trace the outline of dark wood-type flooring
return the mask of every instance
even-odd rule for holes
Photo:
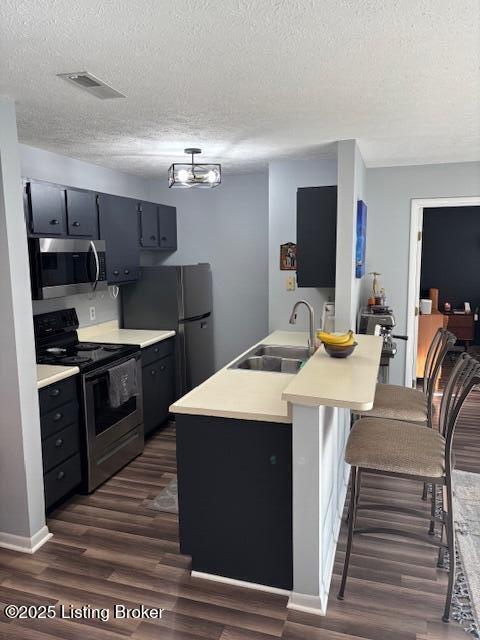
[[[134,640],[191,640],[198,638],[217,640],[357,640],[468,640],[468,636],[456,623],[444,624],[441,620],[446,582],[445,572],[436,568],[434,551],[421,543],[374,536],[356,537],[345,601],[340,602],[335,598],[344,556],[345,534],[343,529],[335,561],[335,570],[327,616],[321,617],[286,611],[286,597],[218,584],[189,577],[189,558],[179,555],[176,515],[148,510],[148,503],[171,479],[175,471],[175,429],[171,424],[147,443],[144,453],[90,496],[76,496],[53,513],[47,522],[54,537],[32,556],[0,549],[0,638],[7,640],[119,640],[127,638]],[[48,620],[8,621],[2,612],[6,603],[111,607],[112,603],[161,607],[165,609],[162,621],[112,620],[104,623],[97,621]],[[457,467],[471,471],[480,471],[480,395],[477,391],[464,411],[456,440]],[[365,475],[362,494],[373,500],[384,500],[391,504],[422,506],[419,484]],[[408,516],[375,515],[377,520],[400,523],[409,530],[422,530],[425,524]]]

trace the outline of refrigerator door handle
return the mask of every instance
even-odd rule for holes
[[[183,318],[179,320],[179,323],[184,323],[195,322],[200,320],[207,319],[211,316],[211,312],[208,312],[208,313],[188,318]]]

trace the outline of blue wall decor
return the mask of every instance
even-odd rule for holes
[[[365,263],[366,241],[367,211],[367,205],[362,200],[358,200],[357,205],[357,218],[356,231],[357,235],[356,240],[355,271],[356,278],[362,278],[365,273]]]

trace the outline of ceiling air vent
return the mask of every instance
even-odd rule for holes
[[[84,71],[80,72],[56,74],[68,82],[102,100],[108,99],[125,98],[126,96],[118,91],[88,72]]]

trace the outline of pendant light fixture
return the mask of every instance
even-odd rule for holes
[[[221,182],[221,164],[209,164],[195,163],[194,156],[201,153],[201,148],[185,148],[184,153],[191,155],[191,163],[175,163],[170,166],[168,173],[169,188],[188,188],[192,187],[207,188],[212,188],[218,186]]]

